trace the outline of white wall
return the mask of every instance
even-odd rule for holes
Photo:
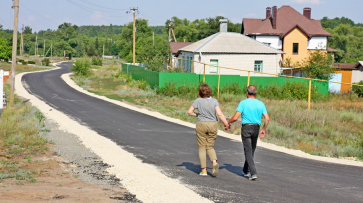
[[[275,48],[276,49],[280,49],[281,51],[282,47],[282,41],[279,36],[256,36],[256,40],[263,43],[269,43],[271,47]]]
[[[308,49],[313,50],[322,49],[326,49],[327,47],[327,37],[312,37],[308,42]]]
[[[362,81],[363,79],[363,70],[352,70],[352,83],[356,83]]]
[[[281,59],[281,54],[265,54],[267,55],[259,54],[212,54],[202,53],[201,62],[203,63],[210,64],[210,59],[217,59],[219,66],[238,69],[247,71],[242,71],[226,69],[222,68],[220,70],[222,75],[236,75],[247,76],[249,71],[254,71],[254,64],[256,60],[263,61],[263,72],[275,74],[279,74],[281,70],[279,63]],[[198,74],[203,74],[204,70],[204,64],[194,63],[194,72]],[[256,73],[251,73],[251,76],[260,76],[273,77],[275,76]],[[207,64],[206,69],[206,74],[216,74],[214,73],[210,73],[210,68]],[[194,59],[199,59],[199,53],[194,53]]]

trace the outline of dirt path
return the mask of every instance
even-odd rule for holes
[[[23,183],[19,183],[15,178],[11,179],[7,179],[0,183],[0,196],[1,202],[17,203],[18,202],[89,202],[124,202],[119,200],[123,199],[127,200],[129,194],[125,189],[119,188],[111,188],[103,186],[86,183],[80,180],[72,171],[78,168],[62,158],[51,154],[55,152],[51,150],[45,154],[40,156],[32,156],[33,163],[30,163],[23,167],[23,169],[31,169],[38,172],[38,174],[34,174],[34,178],[38,181],[34,183],[27,182]]]

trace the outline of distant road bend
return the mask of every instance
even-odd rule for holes
[[[255,160],[258,172],[258,181],[250,181],[240,176],[244,160],[242,143],[222,137],[218,137],[215,147],[221,167],[219,176],[215,178],[210,177],[206,178],[198,176],[200,168],[195,137],[195,130],[190,128],[142,114],[81,93],[68,86],[60,77],[63,73],[68,73],[71,63],[61,63],[61,69],[51,71],[27,74],[22,77],[22,82],[26,83],[27,91],[36,96],[47,104],[86,125],[99,134],[110,139],[146,163],[152,164],[161,169],[167,176],[180,180],[183,184],[191,186],[195,192],[216,202],[359,202],[363,202],[363,168],[329,163],[306,159],[266,149],[261,147],[257,149]]]

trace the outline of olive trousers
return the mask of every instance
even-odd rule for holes
[[[216,160],[217,160],[217,156],[215,151],[214,148],[215,141],[217,136],[218,128],[218,122],[216,121],[212,122],[208,122],[198,121],[196,124],[196,134],[199,151],[199,156],[201,167],[202,168],[206,168],[206,151],[211,161]]]

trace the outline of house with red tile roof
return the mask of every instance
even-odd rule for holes
[[[276,6],[266,8],[266,14],[265,18],[257,19],[244,18],[242,22],[242,28],[241,33],[267,45],[287,53],[282,56],[283,61],[290,60],[293,64],[298,62],[301,64],[309,55],[309,51],[322,50],[327,51],[328,37],[332,36],[329,32],[325,31],[321,25],[320,20],[315,20],[311,19],[311,8],[304,8],[303,15],[290,6],[285,5],[277,9]]]

